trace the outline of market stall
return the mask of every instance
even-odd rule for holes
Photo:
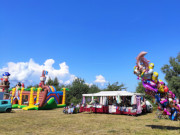
[[[89,112],[100,113],[121,114],[135,115],[140,114],[144,111],[146,112],[146,106],[145,101],[144,94],[140,93],[135,93],[124,91],[102,91],[98,93],[89,94],[85,94],[81,95],[83,96],[82,104],[80,108],[80,112],[85,112],[85,111]]]

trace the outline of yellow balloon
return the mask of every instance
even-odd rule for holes
[[[158,80],[158,73],[156,72],[154,72],[152,76],[152,79],[156,84]]]

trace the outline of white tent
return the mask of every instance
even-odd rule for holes
[[[90,94],[82,94],[83,97],[87,97],[102,96],[131,96],[135,95],[139,96],[143,96],[146,94],[139,93],[135,93],[124,91],[101,91],[101,92]]]
[[[132,114],[133,113],[137,112],[137,114],[139,114],[143,111],[142,110],[140,102],[141,97],[138,96],[145,96],[145,94],[140,93],[136,93],[124,91],[101,91],[101,92],[89,94],[82,94],[83,98],[83,104],[86,103],[86,98],[84,97],[90,97],[92,98],[90,104],[87,104],[85,108],[96,107],[94,108],[99,108],[103,109],[103,106],[106,107],[104,106],[108,107],[108,113],[116,113],[117,109],[117,107],[121,109],[122,112],[127,112],[131,113],[129,111],[130,109]],[[130,106],[120,106],[121,102],[123,104],[128,100],[124,100],[128,98],[120,98],[123,97],[127,97],[125,96],[131,97],[131,100],[128,99],[129,102],[130,100],[130,104],[128,101],[128,105]],[[94,100],[94,97],[98,97],[98,104],[92,104]],[[112,98],[110,99],[107,97],[113,97],[113,101],[111,100]],[[134,105],[136,105],[135,108],[131,107]],[[115,101],[116,99],[116,102],[113,102]],[[102,112],[105,110],[101,111]]]
[[[118,97],[125,96],[131,96],[131,100],[133,105],[134,99],[136,96],[143,96],[146,94],[139,93],[135,93],[124,91],[101,91],[101,92],[90,94],[82,94],[83,98],[83,104],[85,101],[85,97],[92,97],[92,102],[95,96],[96,97],[100,97],[100,104],[106,105],[107,103],[107,97],[110,96],[117,97],[117,99],[118,101],[116,102],[120,103],[121,101],[122,100]]]

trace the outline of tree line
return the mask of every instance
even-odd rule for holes
[[[85,81],[85,80],[80,78],[76,78],[72,83],[73,84],[65,85],[59,84],[58,78],[56,76],[53,81],[50,77],[47,81],[46,84],[49,85],[53,85],[56,89],[58,91],[65,87],[69,89],[69,91],[66,91],[66,103],[68,106],[71,102],[72,103],[76,104],[81,102],[82,100],[82,94],[95,93],[102,91],[100,90],[107,91],[120,91],[124,89],[126,89],[126,88],[123,83],[119,84],[119,82],[116,82],[112,84],[109,83],[106,88],[102,89],[100,89],[97,85],[93,84],[94,85],[88,85]]]

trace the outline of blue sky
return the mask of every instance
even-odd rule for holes
[[[102,75],[106,81],[112,83],[117,81],[122,82],[127,86],[129,91],[134,91],[138,83],[137,78],[133,73],[133,68],[136,62],[135,57],[142,51],[148,51],[146,58],[155,64],[155,69],[159,74],[159,78],[164,79],[164,76],[160,69],[164,64],[168,64],[169,56],[176,57],[180,49],[180,9],[179,7],[180,1],[150,1],[140,0],[136,1],[132,0],[127,1],[91,0],[63,1],[55,0],[51,1],[43,0],[30,0],[7,1],[3,0],[0,5],[0,47],[1,51],[0,60],[0,69],[7,68],[7,63],[12,62],[16,63],[21,62],[29,62],[32,57],[34,62],[42,66],[47,59],[52,59],[56,62],[52,65],[54,69],[59,69],[59,64],[65,62],[69,69],[69,74],[71,74],[85,79],[87,83],[93,83],[95,80],[97,75]]]

